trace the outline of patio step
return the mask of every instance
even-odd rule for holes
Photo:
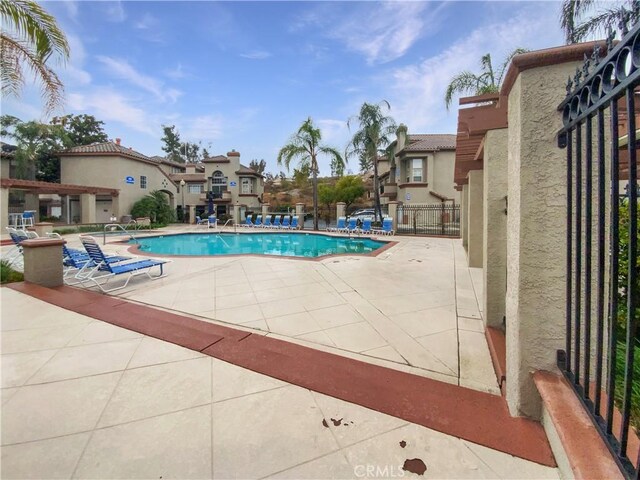
[[[65,286],[51,289],[23,282],[8,285],[13,289],[66,309],[147,335],[205,353],[211,356],[277,379],[406,420],[431,429],[544,465],[555,467],[556,462],[541,424],[528,419],[511,417],[505,401],[502,397],[379,366],[270,337],[198,320],[126,301],[119,298]]]

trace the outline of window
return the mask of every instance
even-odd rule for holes
[[[242,194],[252,194],[253,192],[253,183],[250,178],[243,178],[241,179],[242,185]]]
[[[178,173],[183,173],[181,172],[184,170],[179,167],[172,166],[171,169],[171,173],[175,174]]]
[[[146,189],[147,187],[147,177],[145,176],[140,176],[140,188],[142,189]]]
[[[188,184],[188,193],[195,194],[199,194],[203,192],[203,184]]]
[[[409,159],[406,164],[406,168],[407,172],[406,180],[408,183],[415,182],[423,182],[423,159]]]
[[[212,175],[211,180],[212,184],[211,187],[211,191],[213,192],[214,198],[221,198],[223,192],[227,191],[227,179],[221,171],[215,171]]]

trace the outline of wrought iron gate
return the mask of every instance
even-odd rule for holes
[[[423,205],[401,205],[398,210],[397,232],[403,234],[415,234],[432,235],[456,237],[460,236],[460,206],[452,204],[443,204]]]
[[[606,53],[597,46],[592,55],[567,83],[567,98],[559,106],[563,119],[563,127],[558,136],[558,145],[567,151],[566,318],[566,348],[558,353],[558,365],[577,394],[626,477],[638,479],[639,451],[630,451],[630,438],[640,426],[640,377],[637,365],[640,353],[638,330],[638,184],[637,169],[636,90],[640,84],[640,25],[629,32],[623,31],[623,39],[613,47],[613,33],[608,36]],[[620,180],[629,182],[626,192],[620,190]],[[621,426],[614,429],[614,418]]]

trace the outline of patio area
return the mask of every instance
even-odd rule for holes
[[[482,302],[482,269],[468,269],[460,240],[436,238],[395,236],[396,245],[377,256],[337,256],[315,261],[269,257],[240,256],[228,257],[175,257],[167,268],[168,277],[154,282],[132,282],[128,288],[114,293],[126,299],[194,316],[210,321],[237,325],[320,349],[495,394],[500,394],[486,341],[480,306]],[[126,246],[108,242],[104,250],[125,253]]]
[[[558,478],[557,469],[545,467],[390,416],[247,370],[206,355],[69,311],[8,288],[2,288],[2,478],[387,478],[427,476],[434,478]]]

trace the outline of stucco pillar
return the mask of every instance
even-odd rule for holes
[[[39,221],[39,194],[25,193],[25,204],[24,211],[30,210],[35,211],[34,218],[34,223]]]
[[[71,223],[69,208],[69,199],[68,195],[60,195],[61,201],[61,220],[68,224]]]
[[[483,266],[483,251],[484,247],[483,230],[483,170],[473,170],[468,173],[469,184],[468,182],[468,215],[467,219],[468,255],[468,267],[479,268]]]
[[[468,185],[466,184],[462,186],[461,197],[461,214],[460,223],[461,233],[463,248],[468,251],[468,194]]]
[[[116,217],[119,221],[121,216],[119,196],[112,196],[111,201],[112,201],[111,206],[112,204],[111,210],[111,214]]]
[[[81,222],[81,223],[85,224],[90,223],[96,223],[96,195],[91,193],[84,193],[80,195]]]
[[[396,201],[391,201],[388,205],[388,209],[389,215],[392,219],[392,229],[397,232],[398,218],[398,208],[400,204],[400,202]]]
[[[270,205],[268,204],[263,204],[261,210],[263,220],[268,214]]]
[[[5,234],[6,232],[6,228],[9,224],[9,188],[0,188],[0,233]]]
[[[483,254],[483,276],[484,280],[483,297],[483,308],[485,325],[502,329],[505,314],[506,276],[506,243],[507,239],[506,228],[507,218],[505,213],[507,189],[507,149],[508,133],[507,129],[489,130],[485,137],[484,147],[483,224],[484,249]]]
[[[235,224],[240,224],[241,222],[241,205],[237,203],[233,205],[233,219]]]
[[[336,219],[337,219],[341,217],[345,217],[345,211],[346,203],[342,202],[337,202],[336,205]]]
[[[304,214],[305,208],[305,204],[303,203],[296,203],[295,206],[296,215],[299,216],[303,216]],[[301,221],[303,220],[301,217]]]
[[[556,351],[564,346],[565,285],[566,185],[566,152],[557,147],[556,134],[562,125],[561,116],[557,111],[557,105],[564,99],[566,78],[574,74],[578,62],[560,64],[528,69],[519,73],[508,95],[508,178],[507,254],[508,280],[506,300],[507,388],[506,395],[511,414],[539,418],[541,402],[532,379],[532,373],[537,370],[556,371]]]
[[[189,207],[188,205],[189,211],[189,222],[192,224],[194,224],[196,220],[195,218],[196,216],[196,209],[194,205],[190,205]]]
[[[62,245],[67,242],[62,239],[37,238],[37,239],[24,240],[21,244],[23,248],[24,266],[24,281],[33,283],[47,287],[55,287],[63,285],[63,266]]]

